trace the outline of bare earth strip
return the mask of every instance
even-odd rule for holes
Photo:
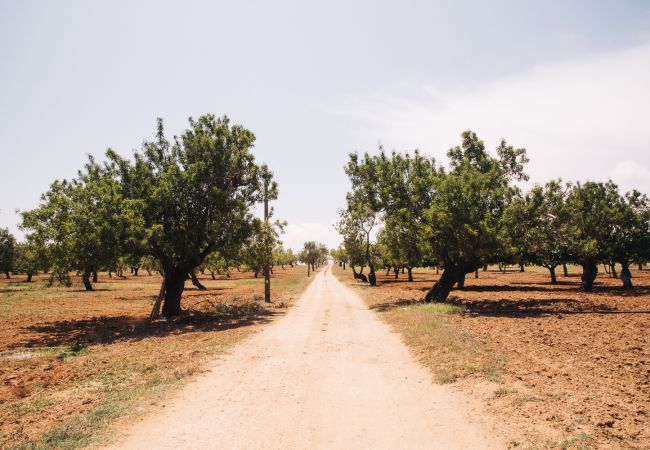
[[[448,387],[432,384],[430,373],[415,362],[397,335],[375,317],[360,298],[331,274],[330,267],[320,272],[294,308],[284,317],[236,348],[233,353],[218,361],[207,374],[187,386],[160,412],[149,416],[134,426],[114,448],[144,449],[181,448],[405,448],[476,449],[503,448],[503,444],[487,432],[477,417],[472,417],[463,400]]]

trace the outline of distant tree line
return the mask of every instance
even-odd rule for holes
[[[425,301],[445,301],[454,286],[462,287],[466,276],[490,264],[538,265],[548,269],[552,284],[557,282],[556,272],[560,266],[566,272],[567,263],[582,266],[582,289],[591,292],[600,264],[605,264],[616,277],[616,263],[621,265],[620,277],[625,288],[633,288],[630,264],[641,265],[650,259],[650,206],[647,196],[635,190],[622,194],[613,182],[564,183],[558,179],[534,186],[524,194],[516,182],[529,180],[524,170],[527,159],[525,149],[512,147],[502,140],[493,157],[486,150],[484,144],[473,132],[462,132],[462,143],[448,151],[449,164],[446,168],[416,151],[412,154],[380,151],[378,155],[351,153],[345,171],[353,185],[346,197],[347,207],[341,211],[337,228],[343,239],[343,245],[331,253],[340,265],[349,264],[355,277],[375,285],[377,267],[392,269],[397,277],[399,269],[408,271],[408,280],[412,281],[412,267],[434,267],[443,269],[441,277],[426,294]],[[363,267],[368,267],[368,275],[363,274]]]
[[[271,171],[264,165],[257,165],[251,150],[255,140],[253,133],[241,126],[231,124],[228,118],[203,115],[196,120],[189,118],[189,128],[171,140],[165,137],[163,123],[159,118],[155,139],[144,143],[131,159],[122,157],[109,148],[101,165],[92,156],[74,179],[54,182],[42,196],[38,208],[22,212],[21,228],[25,233],[25,243],[17,243],[7,229],[0,229],[0,269],[9,277],[11,273],[25,273],[29,281],[36,273],[49,272],[51,281],[71,285],[70,273],[79,273],[86,290],[92,290],[98,271],[108,271],[109,275],[124,276],[125,270],[137,274],[140,269],[160,272],[163,278],[158,304],[162,306],[162,316],[170,317],[181,313],[181,298],[187,278],[201,288],[195,274],[198,270],[227,275],[232,268],[245,268],[259,274],[265,262],[294,265],[298,258],[289,250],[283,250],[279,237],[286,223],[272,220],[263,221],[253,216],[253,208],[265,199],[277,199],[278,191]]]

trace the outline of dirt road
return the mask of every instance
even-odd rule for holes
[[[370,448],[485,449],[502,447],[468,412],[462,401],[449,387],[432,384],[430,374],[414,361],[396,334],[376,318],[359,297],[335,278],[327,267],[317,275],[296,306],[288,314],[241,345],[214,365],[208,373],[186,387],[174,398],[168,401],[163,411],[149,416],[134,426],[114,448],[144,449],[217,448],[267,448],[280,449],[303,448]]]

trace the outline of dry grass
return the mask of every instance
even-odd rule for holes
[[[570,267],[569,277],[559,276],[559,285],[550,285],[548,271],[537,268],[527,268],[524,274],[515,269],[502,273],[495,268],[479,273],[479,279],[468,276],[464,290],[451,292],[450,306],[425,306],[421,302],[426,291],[439,278],[433,270],[415,270],[415,282],[407,283],[403,275],[398,279],[379,273],[379,287],[373,288],[354,282],[349,271],[335,270],[342,280],[355,287],[373,309],[397,331],[418,358],[430,368],[437,382],[457,381],[456,386],[473,397],[482,399],[487,414],[495,418],[513,447],[550,448],[650,448],[650,334],[647,330],[650,313],[650,270],[632,270],[636,287],[633,291],[622,290],[620,281],[601,272],[592,294],[580,291],[579,267]]]
[[[340,267],[334,267],[333,272],[343,282],[356,289],[373,310],[377,311],[380,315],[394,330],[398,332],[420,362],[432,371],[435,382],[443,384],[451,383],[475,374],[481,374],[493,379],[498,378],[501,362],[501,356],[487,348],[482,341],[466,330],[461,329],[457,324],[467,310],[464,306],[447,303],[436,303],[426,304],[418,301],[423,295],[421,291],[409,292],[396,291],[393,285],[387,283],[377,288],[373,288],[349,278],[349,271],[345,272]],[[400,289],[404,283],[399,283]],[[384,277],[386,282],[391,280]]]
[[[0,319],[5,326],[0,331],[0,448],[76,448],[104,442],[111,424],[119,417],[141,414],[164,401],[174,387],[203,370],[206,363],[285,311],[310,281],[301,267],[287,270],[276,269],[272,284],[275,303],[268,307],[259,301],[264,282],[246,273],[234,273],[231,278],[213,281],[207,277],[199,277],[209,290],[199,292],[188,283],[183,302],[187,314],[177,320],[149,322],[146,318],[159,287],[160,277],[137,276],[122,280],[101,276],[95,292],[83,292],[77,284],[71,288],[56,287],[48,288],[43,276],[31,285],[16,279],[0,281]]]

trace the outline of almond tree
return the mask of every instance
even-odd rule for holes
[[[620,197],[617,186],[610,181],[606,183],[594,182],[578,183],[572,188],[567,197],[567,204],[570,220],[566,224],[566,234],[570,243],[571,250],[577,260],[582,266],[582,288],[586,291],[591,291],[598,272],[598,261],[611,261],[611,253],[612,233],[615,226],[614,219]]]
[[[241,246],[251,234],[253,219],[250,208],[261,201],[259,170],[251,151],[255,138],[252,132],[238,125],[231,125],[227,117],[217,118],[213,115],[203,115],[196,120],[189,118],[189,128],[171,142],[165,138],[162,120],[158,119],[158,132],[154,141],[144,143],[142,151],[135,153],[133,161],[123,158],[109,150],[106,156],[120,168],[120,180],[124,190],[125,206],[133,216],[134,232],[148,253],[156,257],[160,263],[164,275],[162,315],[168,318],[181,313],[181,299],[187,275],[193,272],[214,250],[226,255]]]
[[[6,278],[10,278],[10,274],[14,269],[15,261],[16,241],[14,237],[7,228],[0,228],[0,271],[5,273]]]
[[[433,179],[433,193],[430,206],[424,215],[427,226],[426,234],[433,257],[444,269],[440,278],[425,296],[425,301],[446,301],[454,285],[463,282],[466,274],[474,272],[484,265],[499,249],[498,229],[502,213],[518,191],[513,185],[513,181],[527,179],[522,169],[527,161],[525,149],[516,149],[502,141],[497,149],[497,157],[492,157],[486,152],[484,144],[473,132],[467,131],[462,134],[462,144],[449,150],[450,166],[449,171],[439,171]]]
[[[109,163],[98,165],[93,158],[89,156],[89,161],[73,180],[54,181],[47,192],[41,196],[41,204],[33,210],[23,212],[21,228],[28,233],[28,239],[42,246],[47,246],[52,266],[51,281],[57,280],[65,285],[71,285],[70,271],[79,271],[82,275],[82,281],[86,290],[93,290],[90,277],[100,269],[113,267],[123,252],[122,244],[126,242],[127,225],[128,219],[122,207],[122,187],[115,178],[115,166]]]
[[[500,236],[505,246],[509,248],[509,253],[518,255],[521,261],[542,266],[549,270],[552,284],[557,284],[556,268],[569,260],[569,246],[564,228],[570,219],[565,203],[566,191],[561,181],[549,181],[544,187],[538,185],[534,186],[525,196],[516,198],[505,210],[500,224]]]

